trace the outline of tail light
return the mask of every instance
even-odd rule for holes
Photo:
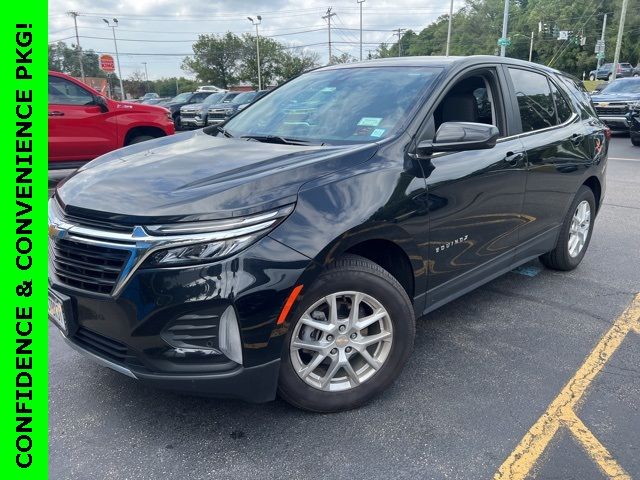
[[[612,132],[610,128],[608,127],[606,127],[604,131],[605,137],[608,140],[610,140],[612,136]]]

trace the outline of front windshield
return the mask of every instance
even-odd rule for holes
[[[233,99],[231,103],[237,105],[251,102],[255,96],[257,92],[246,92],[237,96]]]
[[[216,93],[208,96],[203,102],[204,105],[209,105],[217,103],[222,100],[222,99],[225,95],[226,94],[222,92],[220,93]]]
[[[183,102],[187,102],[191,96],[193,94],[190,92],[186,92],[179,94],[170,100],[170,102],[180,103]]]
[[[298,77],[257,101],[227,122],[224,130],[234,137],[253,136],[267,137],[275,136],[316,143],[353,143],[372,142],[394,135],[417,105],[419,100],[441,69],[426,67],[356,67],[314,71]]]
[[[601,92],[604,93],[629,93],[633,94],[636,93],[640,94],[640,80],[618,80],[620,81],[615,81],[605,87]]]

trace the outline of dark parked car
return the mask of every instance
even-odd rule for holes
[[[413,346],[416,319],[523,263],[539,258],[550,268],[570,271],[579,265],[588,248],[596,216],[603,201],[609,132],[574,78],[540,65],[503,57],[481,56],[464,58],[408,57],[329,66],[299,76],[247,107],[224,124],[161,139],[108,154],[82,168],[58,187],[49,205],[50,263],[49,314],[71,346],[94,360],[142,382],[183,392],[267,402],[278,395],[299,408],[327,412],[357,407],[386,389],[400,374]],[[325,101],[306,104],[304,115],[290,108],[322,92]]]
[[[630,110],[628,114],[627,113],[627,118],[629,125],[630,138],[633,145],[636,146],[640,146],[640,100],[630,106]]]
[[[613,63],[606,63],[596,70],[592,70],[589,74],[589,79],[593,81],[594,80],[611,80],[612,76],[613,68]],[[629,77],[633,76],[633,66],[629,63],[618,63],[616,78],[622,78]]]
[[[228,105],[241,92],[221,92],[210,95],[204,102],[196,104],[192,104],[181,107],[180,112],[181,123],[183,128],[201,128],[207,125],[207,121],[209,108],[213,105],[217,105],[221,104]]]
[[[613,130],[626,132],[629,128],[629,122],[627,118],[627,114],[630,106],[640,100],[640,78],[635,77],[616,80],[608,85],[598,93],[591,97],[597,113],[600,118]]]
[[[201,103],[209,96],[216,93],[206,91],[204,92],[187,92],[181,93],[171,99],[169,102],[158,104],[170,110],[174,123],[176,129],[181,129],[180,108],[185,105]]]
[[[639,62],[633,70],[633,77],[640,77],[640,64]]]
[[[254,91],[244,92],[240,92],[231,102],[224,104],[211,105],[208,110],[208,114],[207,125],[217,125],[226,121],[238,111],[242,109],[257,99],[263,96],[267,91],[263,90],[258,92]]]

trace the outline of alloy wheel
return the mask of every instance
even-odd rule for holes
[[[393,327],[389,314],[382,304],[370,295],[355,291],[342,291],[325,296],[306,310],[297,323],[291,337],[290,346],[290,357],[294,370],[303,381],[314,388],[325,391],[342,391],[357,387],[368,380],[379,371],[389,356],[393,338]]]
[[[583,249],[587,241],[589,233],[591,220],[591,210],[589,202],[583,199],[577,206],[572,219],[569,232],[568,249],[569,255],[574,258],[578,256]]]

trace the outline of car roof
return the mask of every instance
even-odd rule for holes
[[[507,65],[531,67],[551,73],[562,73],[555,69],[539,64],[522,60],[506,57],[487,55],[475,55],[473,56],[419,56],[397,57],[370,60],[345,64],[332,65],[320,68],[319,70],[342,69],[346,68],[395,66],[410,67],[437,67],[449,69],[471,67],[475,65],[480,65],[488,63],[498,63]]]

